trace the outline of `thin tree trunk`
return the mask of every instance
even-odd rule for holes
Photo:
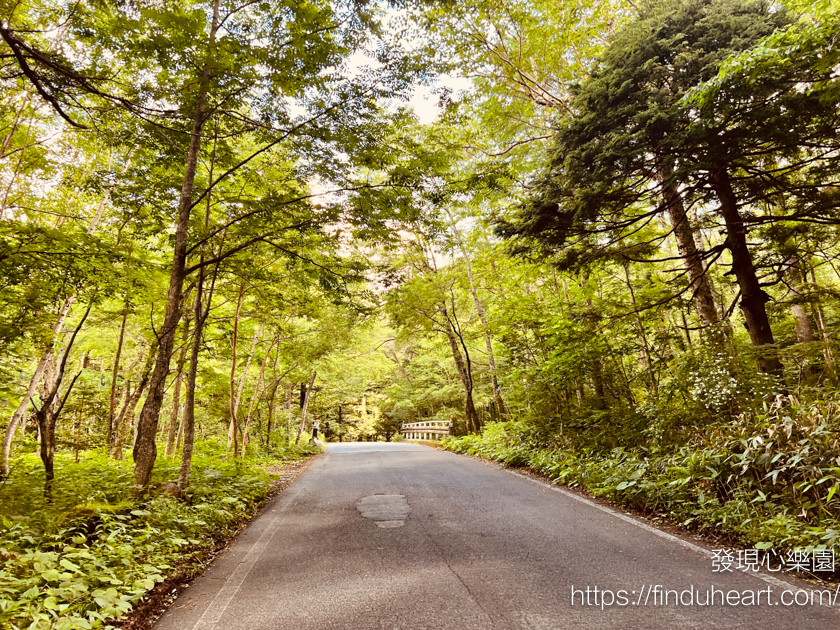
[[[720,319],[711,288],[703,263],[702,252],[698,249],[694,236],[694,231],[684,207],[683,199],[670,173],[664,171],[662,175],[663,185],[663,195],[674,236],[688,276],[690,293],[701,322],[706,327],[714,326]]]
[[[234,446],[234,456],[238,456],[237,437],[237,409],[235,376],[237,364],[238,336],[241,308],[245,290],[245,281],[243,280],[240,285],[234,317],[234,326],[232,335],[231,348],[232,353],[230,374],[229,377],[229,430],[227,446],[227,450]]]
[[[45,349],[27,388],[26,393],[16,409],[5,431],[2,453],[0,457],[1,473],[0,478],[6,478],[9,474],[9,462],[14,433],[29,405],[31,400],[37,389],[47,363],[51,357],[67,316],[76,298],[71,296],[65,302],[59,314],[58,320],[53,330],[52,343]]]
[[[827,373],[831,382],[836,384],[838,380],[835,368],[835,363],[830,336],[828,330],[826,318],[821,302],[817,300],[812,303],[812,310],[815,316],[814,318],[818,328],[823,344],[823,354]],[[812,266],[809,270],[812,287],[817,288],[815,272]]]
[[[254,408],[256,403],[262,395],[262,387],[265,371],[270,353],[276,343],[279,339],[279,333],[278,337],[274,339],[269,347],[263,360],[259,374],[250,403],[248,412],[242,434],[242,454],[245,455],[248,438],[248,434]]]
[[[52,503],[52,489],[54,478],[54,460],[56,449],[55,430],[58,419],[66,401],[80,375],[81,371],[72,379],[64,396],[58,404],[58,392],[64,371],[63,366],[60,375],[53,387],[52,393],[45,401],[41,409],[37,410],[35,415],[39,427],[40,441],[39,451],[45,470],[44,496],[48,503]],[[78,464],[78,451],[76,460]]]
[[[96,230],[103,216],[105,208],[114,188],[108,188],[102,196],[98,205],[97,210],[90,222],[87,232],[90,236]],[[121,175],[125,175],[130,167],[135,149],[132,149],[131,153],[128,156],[121,172]]]
[[[642,345],[643,353],[645,359],[645,363],[651,385],[651,391],[655,399],[659,397],[658,384],[655,373],[650,347],[641,317],[638,311],[638,307],[629,273],[628,265],[624,264],[624,269],[626,281],[631,298],[631,304],[632,304],[639,333],[639,339]]]
[[[245,436],[239,421],[238,412],[240,407],[241,399],[248,376],[248,372],[260,337],[262,332],[262,323],[252,339],[248,357],[244,366],[243,370],[232,406],[231,423],[229,438],[233,440],[234,452],[236,457],[239,453],[237,434]]]
[[[727,231],[726,243],[732,258],[732,270],[737,280],[741,292],[740,305],[752,344],[758,351],[757,363],[760,371],[777,376],[784,384],[784,370],[775,350],[775,341],[765,306],[770,297],[761,287],[747,242],[747,230],[738,210],[736,197],[728,173],[724,168],[712,175],[711,181],[718,198]]]
[[[199,354],[205,321],[207,316],[203,311],[203,267],[199,271],[198,288],[194,308],[194,318],[195,324],[193,335],[187,379],[186,395],[182,425],[183,429],[183,448],[179,473],[178,485],[182,493],[189,486],[191,471],[191,464],[194,446],[195,410],[195,394]],[[208,299],[207,312],[209,312],[210,299]]]
[[[40,446],[40,455],[45,468],[46,476],[44,491],[44,495],[50,503],[54,475],[55,435],[55,429],[58,418],[77,379],[81,375],[81,371],[73,378],[63,398],[58,395],[66,369],[69,356],[78,334],[82,328],[91,310],[89,305],[86,311],[59,355],[56,369],[51,369],[52,365],[51,357],[45,368],[44,388],[41,409],[36,408],[36,419],[38,424],[41,441]]]
[[[131,399],[131,381],[126,378],[124,392],[120,395],[125,397],[119,413],[114,417],[113,436],[112,442],[108,447],[108,451],[109,457],[117,460],[121,460],[121,452],[118,454],[118,444],[121,451],[123,437],[122,434],[122,421],[127,416],[127,412]]]
[[[118,460],[122,460],[122,451],[126,435],[126,429],[133,425],[136,407],[149,382],[149,378],[154,364],[155,352],[156,348],[153,344],[149,349],[149,354],[138,384],[122,411],[116,422],[116,428],[117,438],[114,445],[113,458]],[[134,441],[136,444],[136,430]]]
[[[219,0],[214,3],[207,55],[198,88],[184,178],[180,195],[173,256],[165,316],[159,339],[159,349],[149,388],[149,393],[140,415],[137,437],[133,451],[135,466],[135,483],[138,493],[150,483],[153,469],[157,454],[156,437],[158,423],[179,319],[183,284],[185,278],[188,234],[197,164],[202,142],[202,135],[210,77],[212,73],[211,65],[214,60],[215,38],[219,23]]]
[[[124,391],[119,396],[125,395],[125,399],[119,413],[115,416],[113,424],[113,437],[112,441],[108,446],[108,452],[110,456],[116,459],[120,459],[117,455],[117,444],[119,443],[121,449],[122,442],[120,436],[123,421],[127,416],[127,411],[131,397],[131,382],[128,377],[130,376],[134,369],[143,359],[145,353],[140,353],[129,366],[125,371],[126,377]],[[124,435],[122,439],[124,442]]]
[[[272,388],[272,392],[269,400],[267,424],[266,445],[267,449],[271,447],[271,436],[276,429],[275,410],[276,394],[281,381],[277,378]]]
[[[281,378],[277,377],[277,364],[279,360],[279,348],[275,355],[274,363],[272,369],[272,376],[273,380],[272,391],[269,401],[269,405],[266,436],[265,442],[266,448],[270,448],[272,432],[275,430],[275,399],[277,390],[281,381]],[[278,341],[280,338],[280,333],[278,333]]]
[[[592,372],[592,381],[593,389],[595,393],[597,402],[597,408],[605,410],[608,406],[603,379],[602,362],[598,356],[593,356],[591,360]],[[587,299],[587,305],[592,312],[594,312],[594,304],[590,296]],[[578,392],[579,403],[583,403],[583,390],[581,385]]]
[[[114,423],[117,400],[117,386],[119,374],[119,365],[124,342],[126,325],[128,313],[127,304],[123,314],[118,345],[114,361],[114,365],[112,373],[112,382],[110,396],[109,411],[107,433],[107,446],[109,453],[113,447],[114,431]]]
[[[285,441],[287,446],[289,446],[291,442],[291,429],[293,417],[292,404],[293,400],[294,388],[294,383],[290,383],[288,393],[287,408],[288,414],[287,418],[286,435]]]
[[[471,262],[460,232],[454,224],[454,218],[447,208],[447,214],[453,223],[452,228],[463,257],[470,287],[477,313],[481,322],[484,336],[493,391],[493,397],[500,415],[507,415],[507,409],[501,394],[501,389],[499,384],[495,358],[485,309],[478,295],[474,279]]]
[[[206,245],[202,244],[200,251],[200,265],[198,271],[197,289],[194,304],[194,321],[193,342],[190,355],[190,366],[187,379],[187,387],[183,417],[179,431],[179,444],[183,436],[183,448],[179,472],[178,485],[181,494],[189,486],[195,437],[195,396],[198,362],[205,324],[210,312],[220,263],[218,260],[215,264],[204,308],[204,289],[205,271],[204,266]],[[215,126],[213,147],[208,177],[208,181],[213,181],[218,137],[218,121]],[[205,202],[204,228],[209,229],[212,191],[207,191]],[[227,230],[223,230],[219,249],[220,253],[223,248]]]
[[[478,416],[473,399],[473,384],[471,371],[460,350],[453,324],[450,319],[446,306],[443,305],[439,307],[439,312],[444,316],[444,330],[450,343],[450,347],[462,385],[464,389],[464,401],[466,428],[469,433],[476,433],[480,430],[480,426]]]
[[[788,285],[795,295],[790,305],[790,309],[794,319],[794,328],[798,343],[813,343],[816,339],[812,324],[805,307],[800,273],[798,256],[792,256],[787,261],[789,265],[786,274]],[[809,359],[805,356],[802,374],[807,380],[817,375],[817,369]]]
[[[192,318],[191,308],[184,316],[184,326],[182,336],[182,345],[177,362],[176,375],[173,390],[172,407],[165,451],[165,456],[170,456],[175,452],[176,435],[178,431],[180,411],[181,407],[180,403],[184,369],[186,361],[187,349],[187,343],[189,339],[190,325]]]
[[[307,386],[301,411],[301,418],[295,441],[295,446],[299,445],[300,441],[305,425],[307,411],[312,391],[317,374],[317,371],[313,371]]]
[[[397,367],[409,386],[413,386],[413,380],[404,368],[401,363],[399,358],[397,354],[394,350],[390,350],[390,354]],[[387,349],[382,352],[387,356],[389,354]]]

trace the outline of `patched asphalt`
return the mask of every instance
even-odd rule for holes
[[[156,630],[482,629],[554,630],[562,628],[683,629],[827,629],[840,627],[840,594],[834,607],[816,604],[784,606],[779,600],[785,588],[791,591],[785,601],[803,601],[815,586],[778,574],[758,576],[740,571],[714,572],[707,550],[658,534],[636,520],[473,459],[414,444],[333,443],[289,489],[274,499],[225,554],[185,591],[154,626]],[[702,601],[712,587],[725,593],[762,593],[751,605],[721,603],[730,595],[714,594],[714,605],[688,604],[690,591]],[[605,588],[613,594],[613,605],[601,605]]]

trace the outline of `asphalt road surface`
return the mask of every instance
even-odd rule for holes
[[[228,551],[179,597],[155,626],[156,630],[482,629],[552,630],[569,628],[684,629],[840,629],[840,596],[829,606],[830,588],[821,605],[810,584],[775,573],[714,572],[709,551],[652,529],[636,519],[478,460],[411,444],[349,443],[327,445],[327,451],[286,491],[277,497]]]

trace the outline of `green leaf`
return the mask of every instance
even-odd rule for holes
[[[59,564],[63,567],[71,571],[80,571],[80,567],[76,565],[67,559],[65,558],[61,560]]]
[[[22,599],[33,599],[39,595],[40,591],[37,587],[33,586],[21,595]]]

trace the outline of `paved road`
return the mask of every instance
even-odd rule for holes
[[[840,596],[835,606],[784,606],[777,602],[786,587],[794,590],[785,599],[790,602],[804,583],[738,573],[714,573],[707,552],[656,532],[636,520],[479,461],[412,444],[329,444],[325,453],[243,533],[235,545],[186,590],[154,627],[159,630],[477,629],[555,630],[568,628],[735,629],[832,629],[840,627]],[[661,606],[665,590],[688,591],[693,586],[701,604],[715,586],[714,606],[674,605],[676,594],[670,594],[670,606]],[[738,591],[739,599],[753,593],[753,605],[723,606],[720,591]],[[601,609],[602,589],[612,590],[617,603]],[[618,606],[620,590],[626,591],[627,605]],[[588,586],[590,606],[582,605]],[[572,588],[581,591],[572,604]]]

